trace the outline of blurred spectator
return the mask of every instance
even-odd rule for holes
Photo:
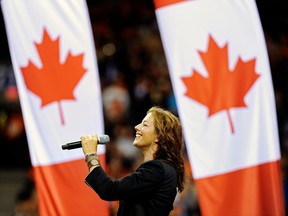
[[[28,175],[18,193],[16,197],[16,199],[14,211],[14,215],[17,216],[38,216],[38,209],[37,196],[33,177],[33,173],[31,169],[28,173]]]
[[[112,127],[118,123],[125,121],[130,109],[130,96],[128,92],[124,82],[123,81],[122,76],[117,76],[113,82],[109,85],[104,88],[102,94],[103,105],[105,118],[105,124],[106,130],[110,135],[112,132]]]

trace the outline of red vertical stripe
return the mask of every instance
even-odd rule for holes
[[[284,202],[280,165],[279,160],[275,162],[267,163],[253,167],[236,171],[226,174],[196,180],[199,197],[199,201],[201,209],[202,215],[207,216],[211,215],[216,216],[232,215],[234,216],[241,215],[261,216],[265,215],[278,216],[284,216],[283,200]]]
[[[101,200],[95,192],[84,183],[84,180],[88,173],[88,169],[83,159],[49,166],[44,166],[34,167],[36,186],[39,205],[39,212],[41,216],[93,216],[109,216],[108,202]],[[104,164],[104,156],[101,157],[102,164]],[[73,198],[70,198],[72,194]]]

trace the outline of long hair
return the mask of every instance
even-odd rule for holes
[[[152,107],[146,112],[152,114],[154,122],[155,131],[158,137],[158,148],[154,155],[154,159],[161,159],[166,160],[172,164],[175,168],[178,177],[177,182],[178,192],[182,192],[184,188],[185,171],[184,170],[184,160],[182,154],[182,149],[184,144],[183,141],[183,134],[181,124],[178,118],[173,114],[169,111],[159,107]]]

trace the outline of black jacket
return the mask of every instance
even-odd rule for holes
[[[114,181],[108,177],[101,167],[97,167],[86,177],[85,182],[99,195],[101,199],[109,201],[116,200],[120,200],[120,204],[117,216],[140,216],[144,215],[151,216],[167,216],[173,208],[173,204],[177,191],[176,192],[177,182],[177,174],[173,166],[162,160],[153,160],[144,163],[133,173],[123,178]]]

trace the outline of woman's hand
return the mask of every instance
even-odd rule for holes
[[[92,134],[94,135],[82,136],[80,137],[82,146],[82,149],[85,156],[91,154],[97,153],[98,137],[96,134]]]

